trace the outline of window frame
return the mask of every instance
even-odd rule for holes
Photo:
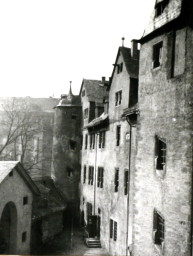
[[[121,125],[117,125],[116,128],[116,146],[120,146],[121,136]]]
[[[161,247],[162,251],[163,249],[165,237],[165,220],[161,214],[155,209],[154,208],[153,215],[153,241],[155,245]]]
[[[103,188],[104,180],[104,168],[102,167],[98,167],[97,183],[97,185],[98,188]]]
[[[160,137],[156,135],[155,138],[155,169],[159,171],[164,171],[166,170],[167,154],[167,146],[166,139]]]
[[[116,194],[119,190],[119,168],[117,168],[115,169],[114,184],[114,191]]]
[[[159,68],[162,64],[163,56],[163,41],[161,41],[153,45],[153,55],[152,57],[153,61],[152,63],[153,69]]]

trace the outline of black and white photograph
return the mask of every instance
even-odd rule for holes
[[[193,0],[14,0],[0,0],[0,244],[0,255],[128,256],[193,256]]]

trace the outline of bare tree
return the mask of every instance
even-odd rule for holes
[[[43,118],[42,112],[38,106],[31,103],[25,99],[19,98],[11,98],[11,99],[3,103],[1,107],[0,118],[0,160],[19,160],[24,166],[26,170],[38,169],[42,169],[42,161],[46,161],[46,159],[43,159],[43,150],[46,150],[45,144],[43,148],[43,137],[44,131]]]

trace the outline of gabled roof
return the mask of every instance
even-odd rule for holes
[[[121,54],[122,54],[123,58],[128,74],[131,78],[138,78],[139,68],[139,49],[138,51],[137,58],[132,57],[131,54],[131,49],[126,47],[119,47],[118,52],[116,58],[115,64],[117,64],[118,59],[120,55]],[[114,74],[116,69],[116,65],[114,65],[114,66],[111,78],[111,82],[112,82]]]
[[[142,43],[146,41],[149,37],[159,32],[160,31],[165,31],[168,27],[170,30],[176,26],[183,26],[184,24],[188,24],[193,27],[193,7],[192,0],[156,0],[154,9],[150,17],[149,23],[145,29],[142,37],[140,41]],[[161,3],[165,3],[164,7],[163,12],[162,14],[156,17],[156,5]]]
[[[35,184],[32,180],[31,178],[23,167],[21,163],[17,161],[0,161],[0,184],[2,183],[4,179],[8,176],[11,171],[16,170],[18,173],[22,178],[26,184],[34,194],[38,195],[40,192],[36,185]]]
[[[108,93],[106,85],[103,84],[102,81],[98,80],[83,79],[80,91],[80,96],[82,91],[83,86],[84,86],[86,93],[87,96],[89,101],[92,101],[99,102],[103,103],[103,99],[106,97],[108,97]]]

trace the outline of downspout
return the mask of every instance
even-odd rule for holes
[[[96,139],[95,146],[96,144],[95,153],[95,172],[94,187],[94,214],[95,216],[96,201],[96,177],[97,169],[96,171],[97,165],[97,154],[98,140],[98,133],[96,133]]]
[[[132,141],[132,125],[128,118],[126,116],[126,119],[130,127],[130,138],[129,153],[129,166],[128,179],[127,194],[127,214],[126,212],[127,216],[127,224],[126,239],[126,253],[125,255],[127,256],[128,254],[128,244],[129,228],[129,205],[130,199],[129,195],[130,189],[130,180],[131,164],[131,157]]]

